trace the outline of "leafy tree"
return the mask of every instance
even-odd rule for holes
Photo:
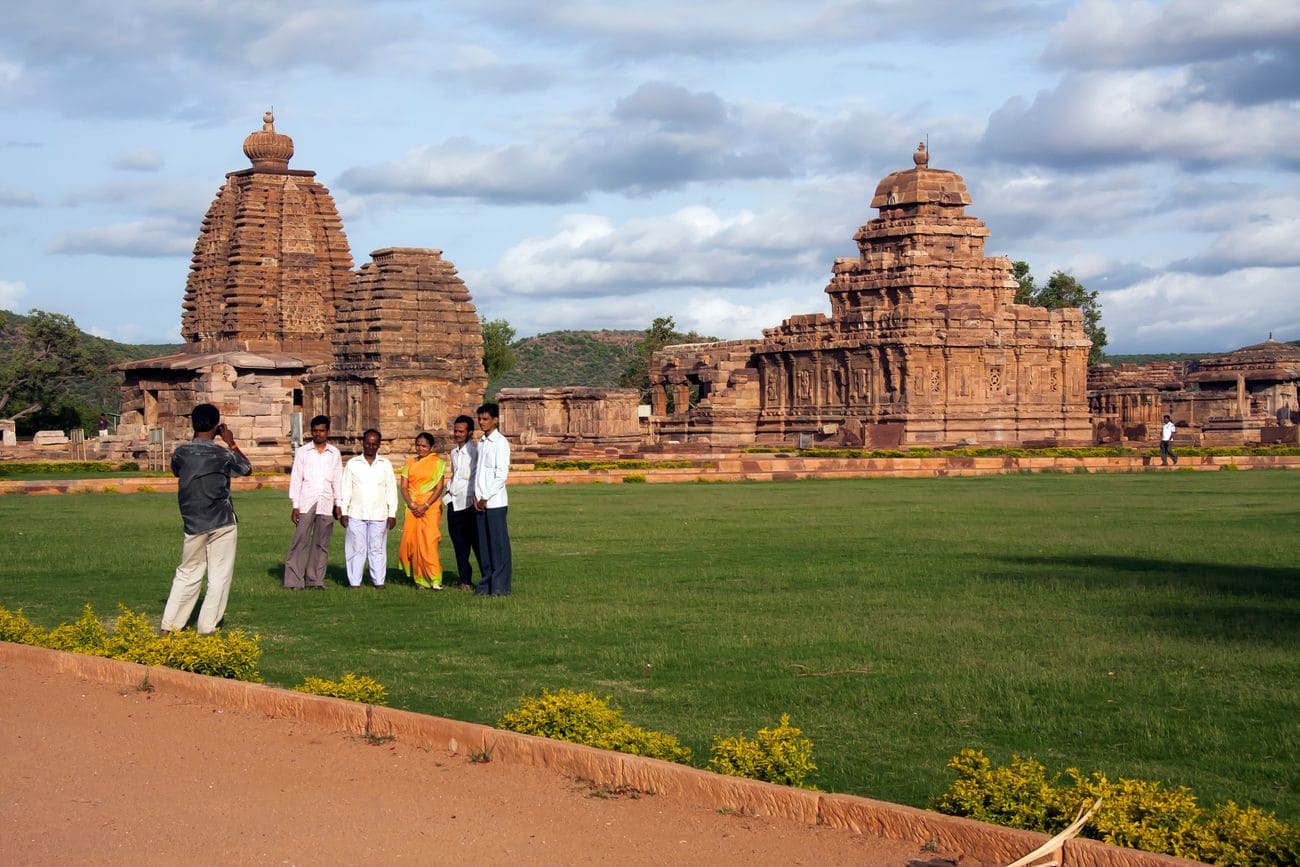
[[[1108,339],[1104,328],[1101,324],[1101,311],[1097,291],[1089,291],[1071,275],[1059,270],[1055,271],[1044,285],[1037,285],[1030,273],[1029,265],[1023,261],[1014,261],[1013,274],[1020,285],[1016,294],[1016,302],[1052,309],[1076,307],[1082,309],[1084,320],[1083,327],[1092,344],[1089,356],[1089,364],[1101,363]]]
[[[645,335],[630,355],[622,373],[619,378],[619,386],[639,389],[643,400],[647,399],[650,392],[650,366],[653,353],[667,346],[681,343],[712,342],[718,338],[704,336],[694,331],[683,333],[677,331],[673,316],[657,317],[646,330]]]
[[[498,380],[502,375],[514,368],[517,362],[516,354],[512,345],[515,339],[516,331],[505,319],[488,320],[484,317],[480,320],[484,345],[483,364],[490,381]]]
[[[44,410],[58,412],[75,387],[104,373],[108,358],[101,341],[86,341],[71,317],[33,309],[26,318],[16,317],[0,320],[0,417],[14,419],[39,413]]]

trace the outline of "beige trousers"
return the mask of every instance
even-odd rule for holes
[[[233,575],[236,551],[237,525],[232,524],[206,533],[184,536],[181,562],[176,571],[160,627],[165,631],[177,631],[186,626],[198,597],[205,570],[208,578],[207,589],[197,622],[197,631],[201,634],[213,633],[224,616]]]

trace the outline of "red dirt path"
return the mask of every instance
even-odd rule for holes
[[[928,856],[913,845],[778,820],[721,814],[652,795],[610,795],[549,771],[497,762],[477,765],[464,758],[393,741],[377,745],[324,727],[203,706],[164,694],[128,690],[0,662],[0,864],[383,864],[809,864],[897,865]]]

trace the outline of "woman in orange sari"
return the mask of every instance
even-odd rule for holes
[[[446,464],[434,451],[434,438],[424,431],[415,438],[415,456],[408,459],[399,476],[399,489],[407,507],[399,549],[399,566],[405,574],[413,579],[417,589],[442,590],[442,572],[438,550],[441,534],[441,497],[444,489]]]

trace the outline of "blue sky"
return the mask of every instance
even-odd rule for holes
[[[1111,352],[1219,351],[1265,339],[1300,337],[1300,3],[1188,0],[745,2],[362,2],[358,0],[125,0],[117,2],[11,3],[0,39],[0,308],[66,312],[91,332],[129,342],[177,341],[187,266],[203,215],[227,172],[248,167],[240,146],[269,106],[297,149],[290,167],[313,170],[336,197],[357,265],[387,245],[435,247],[458,266],[484,316],[509,319],[521,336],[561,328],[643,328],[657,315],[723,338],[753,336],[791,315],[829,310],[824,290],[834,258],[855,255],[852,234],[871,217],[870,197],[880,177],[909,165],[917,141],[929,137],[933,166],[964,175],[975,203],[967,210],[989,226],[988,252],[1027,260],[1040,280],[1063,268],[1100,293]]]

